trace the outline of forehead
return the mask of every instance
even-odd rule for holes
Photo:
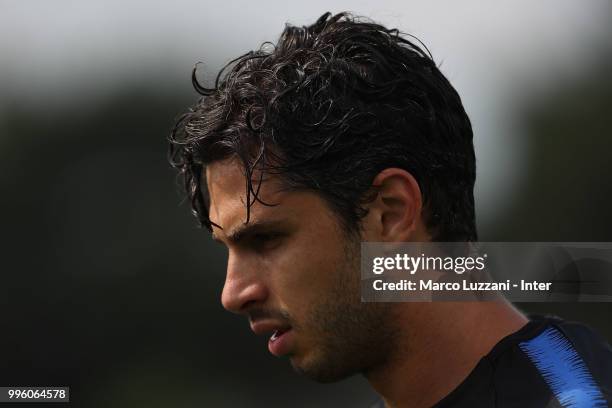
[[[263,204],[257,201],[252,204],[250,212],[249,225],[283,225],[293,227],[302,226],[305,230],[314,231],[313,234],[331,234],[340,227],[337,218],[326,202],[316,192],[285,189],[277,175],[269,176],[265,175],[259,187],[259,174],[253,174],[252,181],[254,191],[258,191],[258,196],[261,201],[272,206]],[[222,161],[216,162],[206,167],[206,180],[210,199],[209,216],[211,221],[222,227],[222,231],[213,226],[213,235],[219,237],[230,236],[244,226],[246,219],[246,179],[242,164],[234,158]]]
[[[244,168],[237,159],[228,159],[222,161],[214,162],[206,167],[206,181],[210,199],[209,216],[212,221],[227,230],[242,223],[246,220],[246,180]],[[265,203],[278,205],[270,207],[255,201],[251,207],[250,214],[250,221],[266,221],[270,219],[293,214],[300,209],[288,204],[293,201],[292,197],[298,192],[283,191],[282,186],[277,177],[265,176],[259,186],[260,174],[254,172],[251,178],[254,191],[258,191],[258,198]],[[249,200],[253,201],[252,194]]]
[[[244,170],[240,164],[236,159],[229,159],[215,162],[206,166],[205,173],[208,191],[210,195],[215,197],[224,196],[230,197],[235,195],[243,197],[245,193],[245,181]]]

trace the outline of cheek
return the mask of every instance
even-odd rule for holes
[[[342,243],[334,239],[320,237],[316,239],[308,239],[296,240],[291,246],[278,260],[278,279],[275,279],[279,297],[284,306],[288,308],[289,313],[295,313],[300,312],[314,304],[326,301],[339,268],[339,263],[344,256]]]

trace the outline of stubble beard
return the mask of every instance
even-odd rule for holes
[[[338,263],[335,273],[337,278],[333,283],[330,291],[321,302],[315,306],[304,326],[310,330],[315,340],[309,357],[297,364],[291,360],[295,370],[316,381],[324,383],[337,381],[358,373],[364,373],[386,362],[393,349],[397,330],[392,322],[392,303],[361,303],[360,256],[360,240],[350,236],[346,241],[344,260]]]

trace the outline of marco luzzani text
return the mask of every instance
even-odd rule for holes
[[[462,279],[450,281],[440,281],[436,279],[424,278],[417,278],[416,273],[430,272],[453,273],[460,276],[466,273],[483,271],[486,267],[487,253],[480,256],[455,257],[429,256],[422,254],[418,256],[413,256],[406,254],[397,254],[392,257],[377,257],[373,258],[372,272],[376,275],[381,275],[385,272],[391,271],[395,272],[401,271],[416,279],[402,279],[391,282],[386,282],[382,279],[376,279],[372,281],[372,286],[375,291],[509,291],[513,289],[524,291],[550,291],[551,282],[530,281],[522,279],[517,282],[508,279],[501,282],[477,281],[473,279]]]

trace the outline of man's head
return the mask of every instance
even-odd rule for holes
[[[204,96],[195,108],[179,119],[171,137],[170,159],[181,173],[196,216],[229,250],[228,267],[222,302],[227,309],[247,315],[255,332],[276,331],[269,344],[274,354],[289,354],[294,367],[318,380],[329,381],[379,365],[389,356],[397,326],[391,305],[359,303],[359,241],[476,240],[473,193],[475,162],[470,123],[456,92],[423,50],[393,30],[343,14],[332,16],[325,14],[315,24],[302,28],[287,26],[276,45],[268,44],[237,59],[220,72],[213,90],[201,87],[194,76],[195,86]]]

